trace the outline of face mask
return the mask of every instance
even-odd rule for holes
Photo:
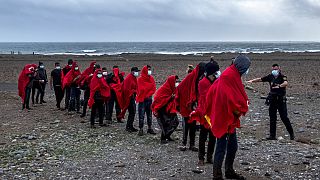
[[[272,70],[272,75],[274,76],[278,76],[279,75],[279,71],[277,70]]]
[[[107,72],[103,72],[103,76],[107,76],[109,74]]]
[[[179,84],[179,82],[176,82],[175,85],[176,88]]]
[[[134,72],[133,76],[134,75],[136,77],[140,76],[139,75],[139,73],[138,72]]]
[[[101,74],[97,74],[97,77],[100,78],[104,75]]]
[[[221,71],[217,71],[215,75],[216,78],[219,78],[221,74]]]
[[[72,67],[72,64],[70,64],[69,67]]]
[[[148,70],[148,75],[151,75],[152,73],[152,71],[150,70]]]
[[[249,73],[249,69],[247,69],[247,71],[243,74],[246,75]]]
[[[58,70],[62,68],[60,66],[56,66],[56,70],[57,68]]]
[[[78,71],[80,69],[77,67],[75,67],[75,70]]]
[[[40,68],[44,68],[43,64],[42,66],[41,64]]]

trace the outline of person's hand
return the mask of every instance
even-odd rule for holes
[[[93,76],[92,72],[89,76],[89,77]]]
[[[42,83],[46,82],[44,80],[40,80],[41,84]]]
[[[277,86],[272,87],[272,89],[279,89],[280,87],[280,85],[275,85]]]
[[[250,80],[248,81],[245,82],[249,84],[253,83],[253,80]]]

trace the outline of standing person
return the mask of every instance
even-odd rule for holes
[[[199,148],[195,147],[196,125],[196,121],[190,121],[189,115],[196,107],[197,98],[198,94],[198,83],[201,77],[203,76],[205,63],[199,63],[194,70],[191,71],[182,81],[177,88],[175,99],[178,111],[179,111],[183,118],[184,123],[183,130],[183,136],[182,147],[180,147],[181,152],[186,150],[187,140],[189,134],[189,145],[190,143],[189,149],[196,152]]]
[[[178,85],[178,76],[173,75],[168,77],[166,81],[156,92],[154,98],[154,100],[151,107],[153,112],[153,113],[157,119],[159,125],[161,129],[161,144],[165,144],[169,141],[174,141],[170,136],[178,126],[179,122],[177,115],[177,112],[174,99],[175,99],[175,96],[176,88]]]
[[[142,68],[141,75],[137,80],[138,86],[138,88],[136,100],[139,104],[138,103],[139,123],[139,130],[140,128],[138,135],[141,136],[143,135],[144,119],[146,113],[148,128],[147,133],[155,135],[156,134],[152,128],[152,110],[151,112],[152,96],[156,90],[156,86],[155,81],[152,75],[152,73],[151,66],[147,65]]]
[[[38,104],[39,102],[39,98],[38,96],[38,100],[37,98],[35,102],[35,100],[36,90],[42,94],[42,87],[40,81],[41,79],[38,73],[38,67],[39,69],[38,65],[34,72],[34,76],[32,88],[32,90],[31,97],[33,106],[34,104]]]
[[[83,111],[80,117],[85,117],[86,115],[88,102],[90,95],[90,82],[92,78],[94,71],[95,73],[96,65],[96,61],[92,61],[89,67],[83,71],[79,80],[80,82],[80,87],[83,91],[84,89],[84,96]]]
[[[90,97],[88,103],[88,104],[91,109],[91,115],[90,120],[91,128],[95,128],[94,124],[95,122],[96,113],[98,110],[99,116],[99,126],[105,126],[107,125],[103,123],[104,115],[104,104],[107,99],[110,98],[110,88],[106,82],[103,78],[102,69],[98,68],[100,69],[96,69],[92,77],[92,79],[90,85]]]
[[[112,122],[112,118],[113,112],[114,107],[115,107],[116,113],[116,117],[118,117],[121,112],[121,110],[118,99],[121,98],[121,84],[124,80],[123,75],[124,77],[124,72],[121,72],[121,74],[118,66],[113,66],[113,72],[107,75],[107,83],[110,85],[111,89],[111,96],[106,107],[107,107],[106,116],[107,122]],[[123,121],[121,119],[117,118],[117,122],[119,123],[123,123]]]
[[[45,103],[47,102],[45,100],[44,102],[44,97],[46,85],[48,82],[48,80],[46,70],[43,62],[39,62],[39,64],[37,74],[39,80],[44,80],[39,83],[40,87],[37,92],[36,99],[37,104],[39,101],[39,95],[40,97],[40,104]]]
[[[62,89],[61,72],[61,68],[60,63],[56,62],[55,65],[55,69],[51,71],[50,86],[51,89],[54,89],[56,100],[56,106],[59,110],[60,109],[60,105],[64,95],[64,93]]]
[[[128,109],[129,113],[126,126],[126,131],[131,132],[136,132],[138,131],[133,125],[135,117],[136,111],[136,106],[135,99],[137,91],[138,86],[137,83],[137,77],[139,76],[139,72],[140,70],[136,67],[132,67],[131,69],[131,73],[127,75],[122,84],[121,93],[121,101],[119,101],[119,102],[121,109],[121,113],[117,118],[122,119]]]
[[[270,91],[266,102],[269,106],[270,128],[270,132],[269,137],[265,138],[268,140],[276,140],[276,127],[277,115],[277,111],[279,111],[280,117],[286,128],[289,133],[291,141],[295,139],[294,134],[292,126],[288,117],[287,111],[286,94],[286,88],[288,85],[287,77],[283,74],[282,75],[280,67],[277,63],[272,65],[272,70],[271,74],[261,78],[257,78],[247,81],[248,83],[261,82],[268,82],[270,86]]]
[[[68,86],[64,87],[63,88],[63,89],[65,93],[64,92],[65,96],[65,108],[62,110],[67,109],[69,109],[69,105],[70,99],[71,88]],[[62,82],[63,85],[63,82],[64,78],[67,74],[72,68],[73,61],[74,60],[70,59],[69,58],[68,63],[62,70],[61,78]]]
[[[245,115],[248,110],[249,101],[240,77],[248,73],[251,62],[247,56],[243,55],[239,55],[234,61],[232,65],[227,68],[209,89],[206,97],[205,110],[205,117],[211,124],[211,131],[216,138],[216,144],[213,163],[213,179],[223,179],[222,172],[222,164],[225,157],[225,177],[228,179],[245,179],[244,177],[236,173],[233,167],[234,161],[238,147],[236,129],[240,127],[240,116]]]
[[[20,73],[19,75],[18,82],[18,93],[22,100],[22,110],[26,109],[29,110],[31,109],[29,105],[30,95],[33,84],[35,74],[35,70],[37,66],[36,64],[27,64]]]
[[[207,163],[213,163],[212,158],[214,150],[216,139],[212,133],[210,123],[207,122],[204,116],[205,116],[205,109],[206,96],[208,91],[210,87],[214,82],[220,75],[219,66],[217,62],[215,61],[211,61],[205,65],[205,77],[201,80],[199,82],[198,88],[199,96],[197,109],[191,113],[190,117],[193,121],[194,118],[200,125],[199,145],[199,149],[198,156],[199,160],[198,164],[202,166],[204,165],[205,155],[206,154],[205,149],[205,145],[208,137],[209,135],[209,139],[207,147]]]
[[[72,68],[63,79],[63,88],[70,87],[71,90],[70,95],[69,109],[68,110],[69,112],[74,111],[75,111],[78,113],[80,113],[80,98],[81,92],[79,86],[79,81],[81,73],[79,68],[76,62],[73,62],[72,67]]]

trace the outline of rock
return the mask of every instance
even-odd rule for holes
[[[304,161],[303,164],[306,165],[310,165],[310,162],[306,161]]]
[[[56,120],[50,123],[51,124],[56,124],[60,123],[60,120]]]
[[[127,166],[123,163],[119,163],[114,166],[115,167],[123,167]]]
[[[264,176],[269,177],[271,176],[271,174],[267,172],[266,172]]]
[[[37,138],[34,136],[30,135],[30,137],[29,135],[27,139],[30,140],[35,140]]]
[[[311,159],[315,158],[315,155],[306,155],[305,158]]]
[[[4,174],[4,171],[1,167],[0,170],[0,175]]]
[[[320,138],[315,138],[317,139],[312,139],[311,138],[310,143],[315,144],[320,144]]]
[[[296,161],[292,162],[292,165],[299,165],[300,163]]]
[[[303,103],[302,102],[298,102],[295,104],[299,105],[303,105]]]
[[[300,133],[305,131],[304,128],[300,127],[302,128],[298,128],[297,132],[299,132]]]
[[[300,114],[300,112],[299,111],[295,111],[292,113],[296,114]]]
[[[279,139],[277,140],[283,140],[285,139],[281,136],[277,138]]]
[[[196,168],[198,169],[193,169],[192,172],[194,173],[199,174],[203,173],[203,170]]]
[[[242,165],[250,165],[250,163],[245,161],[239,163]]]

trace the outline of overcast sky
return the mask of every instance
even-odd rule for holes
[[[61,41],[65,42],[82,41],[153,41],[320,41],[320,0],[0,0],[0,41],[5,42],[33,41]]]

